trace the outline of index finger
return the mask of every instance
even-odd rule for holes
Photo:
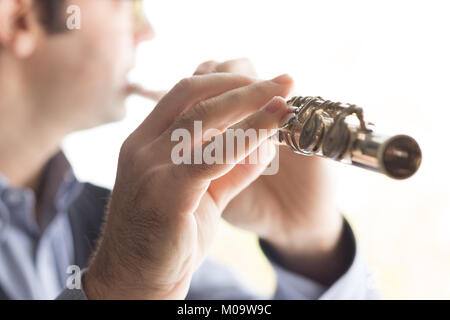
[[[156,138],[170,126],[181,113],[202,101],[222,94],[228,91],[255,83],[258,80],[240,75],[235,75],[228,73],[220,73],[218,74],[199,75],[188,78],[182,80],[162,98],[155,108],[139,127],[137,131],[139,131],[150,141]]]

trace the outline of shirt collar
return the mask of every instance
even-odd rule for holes
[[[2,207],[8,207],[8,202],[4,195],[13,194],[18,196],[28,208],[27,212],[22,212],[22,214],[14,214],[6,220],[29,220],[20,222],[29,226],[33,223],[30,219],[34,218],[34,204],[37,198],[39,201],[39,222],[38,220],[39,229],[44,230],[58,214],[66,214],[70,205],[77,197],[80,193],[83,185],[78,181],[70,164],[62,151],[58,151],[45,165],[38,193],[36,195],[26,188],[16,188],[11,186],[10,182],[5,176],[0,173],[0,203],[0,210]]]
[[[40,225],[47,225],[57,212],[67,212],[67,209],[80,193],[81,189],[81,185],[75,175],[72,167],[63,152],[59,151],[55,156],[51,158],[45,167],[41,184],[39,188],[40,192],[37,196],[39,197],[40,209],[43,213],[41,217]]]

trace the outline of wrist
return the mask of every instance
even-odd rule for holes
[[[104,237],[102,242],[92,260],[82,279],[84,292],[89,300],[169,300],[185,299],[189,288],[191,275],[187,273],[181,278],[171,283],[166,281],[166,277],[162,274],[156,272],[155,266],[151,262],[138,259],[130,253],[133,250],[124,250],[124,248],[119,252],[117,243],[108,243],[107,237]]]
[[[334,212],[325,218],[318,221],[308,223],[307,221],[296,224],[290,224],[281,230],[275,230],[271,234],[264,237],[274,247],[286,254],[310,256],[326,256],[335,250],[344,228],[344,219],[342,215]]]
[[[333,228],[322,228],[322,230],[309,230],[307,237],[303,231],[301,236],[281,239],[264,239],[262,243],[266,247],[266,251],[271,253],[273,259],[279,264],[289,270],[307,277],[325,285],[330,285],[338,279],[348,268],[353,260],[355,252],[355,246],[352,232],[346,221],[340,216],[340,223]]]
[[[83,287],[86,295],[89,300],[99,300],[130,299],[137,298],[136,289],[131,287],[132,280],[123,269],[118,260],[113,258],[107,247],[105,250],[104,243],[97,251],[88,268],[83,278]]]

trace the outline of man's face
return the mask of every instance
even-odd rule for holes
[[[43,34],[34,53],[26,63],[29,86],[36,102],[36,106],[48,117],[67,125],[72,130],[84,129],[112,121],[120,120],[125,114],[124,101],[127,95],[127,74],[134,65],[136,47],[140,41],[150,39],[153,35],[153,31],[146,20],[144,26],[137,24],[133,16],[133,0],[70,0],[67,5],[77,5],[81,11],[81,29],[54,34]],[[71,15],[62,11],[64,22]]]

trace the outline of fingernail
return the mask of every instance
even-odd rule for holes
[[[271,80],[271,81],[281,85],[285,85],[289,84],[293,82],[293,80],[288,74],[284,74],[279,76]]]

